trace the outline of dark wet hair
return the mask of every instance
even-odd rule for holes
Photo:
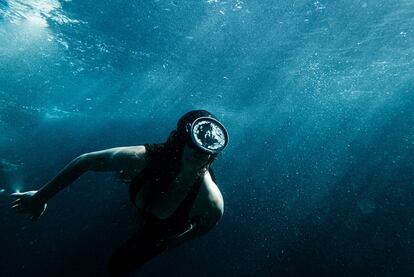
[[[165,153],[168,158],[175,163],[175,168],[178,169],[181,164],[181,160],[183,153],[185,145],[191,143],[191,139],[186,131],[187,123],[193,123],[198,117],[209,117],[217,119],[213,114],[206,110],[192,110],[183,115],[178,121],[177,124],[176,129],[171,132],[165,144]],[[216,155],[212,155],[200,169],[204,168],[207,170],[216,157]]]
[[[159,182],[162,184],[170,184],[177,175],[181,167],[182,157],[184,148],[188,141],[188,135],[186,132],[187,123],[191,123],[198,118],[205,116],[214,118],[216,117],[206,110],[194,110],[186,113],[178,120],[176,129],[171,132],[166,142],[161,144],[148,145],[151,149],[152,157],[151,162],[145,170],[153,172],[152,176],[161,176],[162,180]],[[211,155],[207,161],[198,169],[199,177],[208,170],[213,174],[210,167],[216,156],[217,155]],[[168,190],[168,187],[161,187],[159,188],[162,192]]]
[[[152,184],[149,188],[144,190],[145,198],[146,196],[151,203],[160,193],[166,193],[170,189],[170,185],[177,176],[181,168],[183,150],[186,144],[186,136],[189,136],[186,131],[187,124],[192,123],[197,119],[201,117],[211,117],[217,119],[211,113],[205,110],[196,110],[185,113],[178,121],[176,129],[171,132],[170,135],[165,143],[150,144],[145,144],[147,157],[146,159],[147,163],[145,167],[131,182],[134,183],[142,180],[143,178]],[[214,173],[211,167],[211,163],[215,160],[215,156],[211,155],[206,162],[196,169],[197,177],[197,181],[203,178],[204,173],[209,172],[213,181],[216,182]],[[131,201],[135,201],[135,197],[134,186],[130,186]],[[122,179],[122,172],[120,172],[120,176]]]

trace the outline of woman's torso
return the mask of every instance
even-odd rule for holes
[[[197,172],[187,172],[183,170],[179,170],[176,176],[168,185],[166,190],[149,197],[149,193],[155,184],[151,182],[139,182],[134,203],[139,210],[145,209],[145,212],[153,215],[160,220],[165,220],[172,216],[180,205],[199,182],[200,183],[191,206],[188,211],[188,216],[191,218],[199,216],[200,217],[207,217],[212,209],[217,209],[218,206],[222,207],[223,198],[220,191],[211,176],[208,170],[204,171],[202,175],[198,179]],[[130,172],[130,178],[134,180],[140,172]]]
[[[188,179],[188,176],[179,175],[170,185],[170,189],[153,199],[152,203],[147,204],[146,211],[161,219],[167,219],[174,213],[190,192],[195,181],[195,179]],[[188,212],[190,217],[201,216],[207,213],[210,208],[215,203],[211,203],[214,193],[216,198],[218,193],[220,198],[222,198],[221,194],[216,185],[212,180],[208,170],[202,177],[200,186],[195,198],[192,206]],[[151,188],[145,187],[138,192],[135,200],[135,204],[139,209],[143,208],[145,202],[144,191]],[[147,186],[152,185],[148,183]]]

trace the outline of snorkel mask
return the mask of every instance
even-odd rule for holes
[[[216,155],[222,151],[226,147],[228,143],[228,134],[226,128],[218,120],[211,117],[199,117],[191,123],[187,123],[186,128],[187,135],[191,140],[187,139],[189,146],[196,149],[206,153]]]
[[[228,143],[228,132],[224,126],[216,117],[206,110],[194,110],[189,112],[188,112],[180,118],[177,124],[177,129],[171,133],[168,141],[178,146],[179,144],[181,149],[185,144],[203,154],[211,155],[214,157],[226,147]]]

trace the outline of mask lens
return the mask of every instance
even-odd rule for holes
[[[192,137],[195,144],[206,151],[211,153],[215,153],[219,152],[224,149],[227,144],[228,139],[226,130],[222,124],[209,118],[205,118],[203,119],[199,119],[194,122],[192,128]]]

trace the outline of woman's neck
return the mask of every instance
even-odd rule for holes
[[[205,167],[206,163],[207,162],[197,163],[190,162],[186,162],[181,164],[181,169],[180,171],[183,175],[188,176],[194,176],[198,174],[199,174],[200,170]]]

